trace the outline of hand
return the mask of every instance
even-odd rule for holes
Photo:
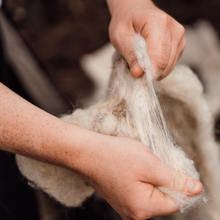
[[[133,37],[135,33],[139,33],[146,39],[147,45],[147,49],[158,79],[162,79],[170,73],[174,67],[177,61],[180,57],[185,46],[186,42],[184,35],[184,27],[170,16],[158,8],[149,0],[123,0],[119,1],[115,0],[107,0],[112,17],[109,28],[109,32],[111,41],[116,50],[124,56],[130,67],[132,77],[139,77],[143,72],[142,68],[138,66],[137,60],[133,48]]]
[[[96,140],[95,142],[91,143],[86,150],[86,153],[83,153],[80,165],[81,173],[80,175],[90,183],[100,195],[102,195],[120,215],[125,220],[141,220],[150,218],[156,216],[161,216],[173,213],[179,210],[179,208],[172,199],[165,195],[153,186],[163,186],[172,190],[179,191],[189,196],[194,196],[200,193],[202,189],[202,184],[194,179],[193,182],[193,188],[187,188],[187,180],[192,180],[193,179],[177,172],[165,164],[158,158],[146,147],[141,143],[129,138],[113,137],[97,134],[92,134],[95,135],[92,140]]]

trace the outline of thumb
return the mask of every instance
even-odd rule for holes
[[[122,55],[124,56],[126,60],[129,65],[131,74],[131,76],[136,78],[142,75],[143,74],[143,70],[139,65],[134,51],[132,47],[131,50],[128,54]]]
[[[142,75],[143,74],[143,70],[139,65],[136,56],[133,46],[133,37],[134,37],[133,35],[131,39],[130,40],[128,36],[126,40],[125,41],[125,45],[120,48],[122,56],[125,58],[129,66],[131,74],[131,76],[136,78]],[[126,41],[127,39],[127,43]]]
[[[194,179],[184,174],[177,172],[176,173],[173,179],[172,179],[167,187],[175,191],[179,191],[186,195],[190,197],[198,195],[202,191],[203,187],[202,183],[197,180]]]
[[[133,40],[135,33],[127,33],[125,36],[123,29],[120,29],[120,32],[119,30],[110,35],[110,38],[113,45],[116,49],[126,60],[129,66],[131,72],[131,76],[136,77],[138,77],[142,75],[143,74],[143,70],[139,65],[134,51],[133,44]],[[110,34],[112,29],[110,25]]]
[[[158,212],[160,216],[164,215],[168,215],[173,213],[179,210],[180,208],[172,198],[166,195],[161,191],[155,187],[154,187],[150,184],[145,183],[144,188],[145,186],[145,191],[148,199],[146,199],[146,203],[145,207],[147,207],[148,213],[150,216],[147,217],[153,217],[158,216]],[[202,190],[202,185],[200,182],[185,175],[177,172],[176,171],[172,173],[174,174],[175,172],[174,178],[170,178],[172,179],[166,183],[167,182],[155,182],[151,184],[158,186],[162,186],[168,189],[180,192],[188,196],[195,196],[199,194]],[[173,172],[170,169],[171,173]],[[147,218],[143,218],[141,219],[145,219]]]
[[[180,192],[190,197],[198,195],[201,191],[202,191],[203,187],[202,183],[182,173],[180,173],[176,171],[167,165],[165,164],[160,160],[159,161],[161,162],[156,161],[154,165],[154,170],[149,173],[148,172],[148,177],[151,181],[150,183],[157,186],[161,186],[174,191]]]
[[[131,77],[132,76],[136,78],[142,75],[143,74],[143,70],[139,65],[137,60],[135,56],[135,61],[133,62],[129,62],[132,64],[129,64],[130,69],[131,73]],[[127,59],[125,60],[129,63],[127,60]]]

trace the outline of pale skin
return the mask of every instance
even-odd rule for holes
[[[148,52],[157,75],[157,79],[162,79],[170,73],[174,67],[178,59],[179,59],[186,44],[184,33],[185,31],[183,26],[170,16],[158,8],[149,0],[107,0],[112,18],[109,28],[110,39],[114,46],[126,59],[130,67],[132,77],[138,77],[144,72],[138,65],[133,48],[132,40],[135,33],[141,34],[146,39]]]
[[[0,83],[0,149],[27,156],[61,166],[71,170],[81,176],[99,192],[120,215],[125,220],[143,220],[151,217],[171,214],[179,210],[174,201],[165,195],[153,186],[163,186],[173,190],[179,191],[189,196],[194,196],[200,193],[202,189],[201,183],[175,171],[162,162],[160,159],[153,155],[149,149],[139,142],[125,137],[112,137],[96,133],[63,121],[49,114],[29,103],[17,95]],[[131,35],[128,33],[135,33],[132,25],[126,25],[135,20],[131,9],[133,3],[133,9],[137,11],[150,10],[157,11],[156,7],[149,1],[137,1],[127,0],[124,8],[122,3],[125,1],[108,0],[108,4],[112,15],[112,20],[110,28],[110,35],[114,45],[125,57],[131,67],[135,61],[135,57],[131,59],[132,50],[128,44],[124,44],[120,42],[120,38],[114,39],[115,33],[118,30],[116,26],[124,19],[125,33],[124,38],[125,42],[129,42]],[[183,36],[179,42],[167,49],[169,42],[164,48],[161,42],[162,49],[158,48],[158,52],[153,52],[155,47],[159,46],[155,44],[151,45],[148,41],[148,49],[159,78],[162,78],[169,73],[182,51],[179,48],[182,43]],[[137,66],[132,68],[131,75],[137,77],[142,74],[142,69]],[[164,57],[168,60],[167,65],[156,67],[160,63],[156,58],[157,56]],[[156,33],[160,39],[165,39],[164,32],[160,33]],[[136,8],[137,3],[145,2],[141,9]],[[175,29],[171,19],[172,28],[166,27],[171,33]],[[123,18],[119,16],[120,8],[124,14]],[[146,39],[152,35],[150,33],[145,35]],[[130,16],[125,16],[125,10]],[[151,30],[146,24],[146,30]],[[152,20],[157,16],[150,16]],[[163,13],[158,9],[158,14]],[[121,7],[115,9],[116,5]],[[174,43],[171,39],[170,44]],[[159,54],[165,52],[165,55]],[[149,20],[145,21],[150,24]]]

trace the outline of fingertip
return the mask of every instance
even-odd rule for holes
[[[140,77],[144,72],[142,68],[137,64],[135,65],[131,68],[131,76],[135,78]]]
[[[197,185],[197,189],[195,190],[195,194],[193,195],[197,195],[201,193],[203,189],[203,184],[201,182],[197,181],[198,182]]]
[[[201,193],[203,189],[203,187],[202,183],[196,180],[192,179],[189,179],[188,178],[186,187],[187,191],[186,189],[187,196],[192,197],[197,195]]]

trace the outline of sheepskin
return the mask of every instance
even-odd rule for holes
[[[202,87],[198,80],[191,70],[184,66],[176,67],[169,77],[161,82],[159,87],[154,78],[154,72],[151,66],[149,58],[146,52],[146,43],[138,34],[134,41],[135,50],[140,64],[145,71],[144,75],[137,79],[132,78],[127,64],[123,58],[117,53],[114,57],[114,66],[110,80],[107,95],[101,101],[85,110],[79,109],[75,111],[70,115],[63,116],[62,119],[81,126],[104,134],[118,136],[127,136],[140,141],[152,150],[152,152],[173,168],[194,178],[199,180],[199,175],[195,168],[193,163],[173,140],[176,139],[177,143],[187,149],[192,153],[196,148],[201,156],[202,162],[210,159],[209,156],[214,156],[212,165],[220,166],[216,156],[218,151],[210,133],[211,129],[207,129],[209,134],[204,135],[204,126],[212,127],[210,116],[207,106],[202,96]],[[70,171],[59,167],[34,160],[23,156],[17,155],[17,161],[19,168],[24,175],[42,189],[57,200],[67,206],[78,206],[89,196],[93,193],[93,189],[79,177]],[[195,205],[199,202],[204,201],[204,197],[203,193],[194,197],[188,197],[176,192],[160,187],[158,188],[173,198],[180,205],[183,210]],[[169,127],[173,132],[173,137],[172,137],[166,124],[157,98],[158,94],[160,102],[167,101],[172,120],[167,120]],[[198,142],[205,137],[209,139],[204,139],[211,147],[211,153],[203,146],[199,151]],[[211,180],[219,179],[219,177],[215,178],[209,173],[211,166],[207,166],[200,164],[201,170],[207,171]],[[185,128],[179,134],[177,130],[182,127]],[[205,136],[198,139],[200,132]],[[168,117],[165,111],[165,119],[169,118]],[[205,117],[203,121],[199,116]],[[201,114],[197,113],[201,110]]]
[[[191,67],[196,70],[200,78],[200,79],[204,86],[204,96],[210,108],[211,112],[215,118],[220,116],[220,100],[219,96],[220,92],[220,45],[217,31],[214,28],[210,22],[204,20],[194,23],[193,27],[187,26],[186,29],[185,36],[187,41],[187,45],[181,58],[178,63],[180,64],[184,64]]]

